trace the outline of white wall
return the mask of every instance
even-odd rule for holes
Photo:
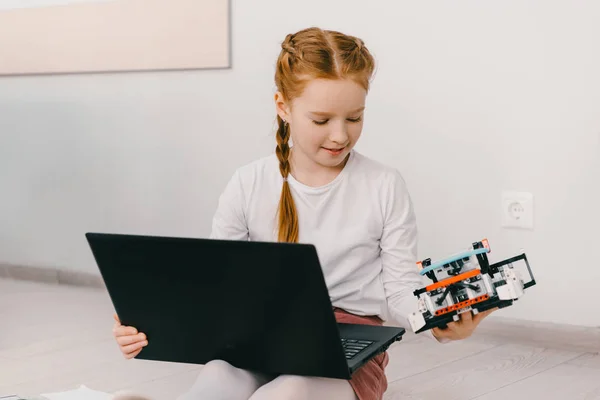
[[[0,262],[95,272],[96,268],[83,236],[88,230],[174,235],[207,236],[219,193],[234,168],[274,150],[273,68],[284,34],[312,25],[341,30],[362,37],[379,61],[379,69],[369,98],[364,133],[357,150],[400,168],[409,183],[420,222],[422,258],[446,256],[485,236],[491,240],[494,261],[526,249],[539,282],[516,307],[501,311],[503,316],[595,326],[600,325],[600,316],[596,304],[600,267],[594,253],[600,224],[600,72],[600,3],[593,1],[465,1],[455,2],[379,1],[367,6],[363,0],[289,2],[291,9],[276,0],[233,1],[233,70],[0,78]],[[500,196],[502,189],[534,192],[536,202],[534,231],[505,230],[500,227]]]

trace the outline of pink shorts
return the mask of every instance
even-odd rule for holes
[[[388,387],[388,383],[385,373],[385,368],[389,362],[389,357],[386,351],[370,360],[354,374],[349,382],[356,394],[359,400],[381,400]],[[358,316],[347,312],[338,308],[333,308],[337,322],[344,323],[371,325],[382,325],[383,321],[380,318],[372,316]]]

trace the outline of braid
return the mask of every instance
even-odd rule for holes
[[[281,48],[290,54],[290,55],[295,56],[296,54],[296,50],[294,42],[294,36],[296,36],[292,34],[288,34],[285,39],[282,43],[281,47],[283,47]]]
[[[279,126],[277,134],[277,143],[276,152],[278,159],[280,163],[279,167],[281,174],[284,179],[288,179],[287,178],[290,172],[289,154],[290,150],[288,142],[290,134],[289,130],[289,126],[279,118]]]
[[[363,49],[364,45],[364,42],[359,38],[354,38],[354,40],[356,47],[356,51],[360,53]]]
[[[294,43],[294,35],[288,34],[285,39],[281,46],[282,50],[281,58],[278,66],[280,74],[288,78],[288,79],[292,79],[293,74],[292,70],[297,61],[301,59],[300,53],[297,50]]]
[[[280,172],[284,180],[280,200],[278,213],[279,217],[279,225],[278,240],[281,242],[298,242],[299,231],[297,214],[289,184],[287,180],[290,170],[289,156],[290,152],[289,144],[290,132],[289,125],[283,121],[279,116],[278,118],[278,125],[276,154],[278,158]]]

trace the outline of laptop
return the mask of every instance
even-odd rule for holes
[[[405,329],[400,327],[337,324],[315,246],[308,244],[298,244],[96,233],[87,233],[86,237],[114,307],[123,325],[133,326],[148,336],[148,344],[135,358],[149,360],[201,364],[217,359],[224,360],[237,367],[266,374],[285,374],[348,379],[370,359],[387,350],[390,345],[402,339]]]

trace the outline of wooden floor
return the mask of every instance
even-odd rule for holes
[[[156,399],[173,399],[190,385],[201,367],[192,365],[126,360],[122,358],[111,335],[113,308],[105,291],[0,279],[0,396],[12,394],[27,396],[75,388],[83,384],[93,389],[113,393],[124,389]],[[480,332],[468,340],[439,346],[425,337],[410,335],[390,349],[391,362],[387,370],[390,385],[385,399],[469,400],[532,399],[583,400],[600,399],[600,354],[581,349],[549,348],[531,342],[502,338]],[[482,324],[494,320],[492,316]]]

